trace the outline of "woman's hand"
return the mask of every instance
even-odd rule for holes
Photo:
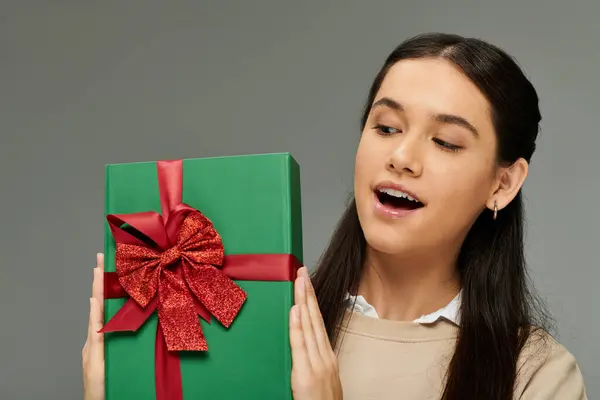
[[[83,376],[84,394],[84,400],[104,400],[105,396],[105,392],[104,347],[103,334],[97,332],[102,328],[103,322],[103,285],[104,259],[102,254],[97,254],[97,264],[93,274],[92,296],[90,299],[90,310],[88,332],[88,336],[82,351]]]
[[[343,398],[337,363],[337,358],[330,344],[307,269],[303,267],[298,272],[298,277],[295,282],[295,304],[290,311],[290,339],[293,365],[292,370],[292,388],[294,400],[339,400]]]
[[[328,338],[306,267],[302,267],[299,271],[295,284],[295,306],[291,309],[290,322],[290,340],[292,351],[293,366],[292,371],[292,387],[295,400],[342,400],[342,390],[337,367],[337,359],[330,345]],[[98,332],[103,326],[103,284],[104,262],[103,255],[99,254],[97,258],[97,265],[94,269],[94,273],[87,340],[83,348],[82,355],[85,400],[104,400],[105,396],[104,387],[104,349],[103,334]]]

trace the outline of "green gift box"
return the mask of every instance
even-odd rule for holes
[[[154,399],[159,400],[194,399],[291,399],[291,354],[289,345],[288,318],[293,302],[293,278],[302,261],[302,234],[299,166],[290,154],[282,153],[116,164],[106,166],[105,233],[105,340],[106,400]]]

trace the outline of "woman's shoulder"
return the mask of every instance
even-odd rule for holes
[[[517,377],[516,398],[522,400],[587,400],[583,377],[575,357],[570,351],[545,330],[538,329],[531,332],[523,348],[517,364]]]

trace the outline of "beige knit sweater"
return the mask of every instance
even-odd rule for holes
[[[351,316],[349,323],[343,322],[338,359],[345,400],[438,400],[443,390],[444,377],[453,349],[458,331],[456,325],[443,321],[428,325],[372,318],[355,313],[347,313],[346,317]],[[514,400],[587,400],[582,375],[573,356],[563,347],[549,336],[541,338],[532,338],[519,359],[519,374],[514,396]]]

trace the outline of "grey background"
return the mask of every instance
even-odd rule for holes
[[[0,222],[0,399],[79,399],[82,393],[80,359],[87,326],[88,301],[95,253],[102,250],[103,177],[105,163],[236,154],[291,151],[301,165],[306,261],[311,266],[323,249],[351,188],[354,155],[359,135],[359,113],[372,78],[390,50],[406,37],[425,31],[446,31],[485,38],[505,48],[519,60],[539,91],[544,119],[542,132],[526,189],[529,216],[528,253],[533,275],[556,318],[561,341],[575,354],[585,375],[590,397],[600,396],[598,285],[600,280],[596,252],[599,241],[598,181],[596,159],[600,143],[598,130],[600,39],[600,2],[520,1],[453,1],[451,7],[440,1],[160,1],[18,1],[0,3]]]

